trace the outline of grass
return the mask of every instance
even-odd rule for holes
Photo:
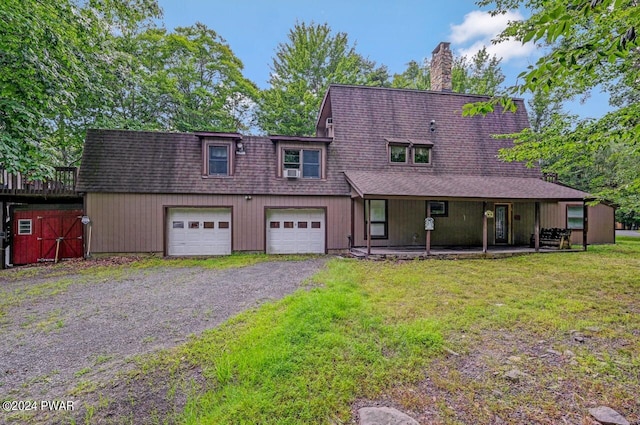
[[[524,256],[498,260],[377,262],[333,260],[315,278],[313,288],[301,290],[285,299],[239,315],[220,328],[206,333],[183,346],[146,362],[141,377],[163,369],[198,368],[206,381],[201,389],[190,395],[179,422],[188,424],[205,423],[343,423],[350,420],[355,400],[385,398],[406,409],[419,411],[426,399],[442,423],[490,423],[492,411],[504,417],[519,414],[533,422],[545,416],[562,421],[553,389],[579,388],[585,403],[603,401],[637,410],[634,388],[638,389],[640,365],[640,242],[620,237],[616,246],[591,247],[587,253]],[[500,375],[514,367],[507,358],[522,362],[515,365],[536,379],[524,390],[504,382]],[[576,350],[574,362],[555,365],[544,355],[533,354],[535,342],[542,340],[541,353],[550,348]],[[590,346],[572,346],[571,330],[597,329],[589,338]],[[479,371],[476,380],[468,377],[457,362],[473,361]],[[447,356],[445,348],[461,353],[461,357]],[[170,381],[183,379],[176,373],[171,373]],[[429,386],[424,387],[425,376],[432,376]]]

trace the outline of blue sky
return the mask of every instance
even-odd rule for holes
[[[267,88],[272,59],[278,44],[287,42],[287,34],[297,21],[327,23],[336,32],[346,32],[359,53],[378,64],[386,64],[391,74],[403,72],[408,61],[430,58],[432,51],[440,41],[450,41],[454,54],[471,56],[484,44],[490,52],[502,57],[502,67],[508,85],[514,84],[519,73],[535,62],[538,53],[533,45],[523,46],[519,43],[508,43],[495,46],[489,42],[506,24],[507,20],[523,18],[519,11],[506,16],[491,17],[471,0],[428,1],[410,0],[385,1],[381,0],[270,0],[158,0],[164,11],[164,23],[167,28],[192,25],[199,20],[224,38],[245,66],[244,75],[262,88]],[[573,106],[581,115],[600,116],[606,108],[606,99],[597,96],[586,105]]]

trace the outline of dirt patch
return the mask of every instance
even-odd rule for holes
[[[257,306],[266,301],[280,298],[294,291],[324,264],[324,258],[302,261],[267,262],[245,267],[223,270],[165,267],[146,269],[121,268],[112,278],[103,270],[95,275],[90,274],[43,273],[9,282],[10,290],[19,290],[28,296],[9,309],[0,330],[0,388],[3,400],[74,400],[74,415],[90,416],[95,402],[99,405],[113,404],[115,411],[135,394],[138,406],[148,404],[152,408],[138,409],[149,413],[153,407],[160,409],[166,394],[159,403],[149,403],[144,398],[157,399],[161,393],[185,394],[189,388],[162,388],[160,377],[140,383],[133,379],[113,380],[116,375],[133,370],[136,356],[152,353],[184,343],[190,336],[216,326],[239,312]],[[0,422],[58,423],[60,415],[41,412],[0,412]],[[178,371],[185,374],[185,382],[199,384],[197,370]],[[29,289],[47,287],[47,296],[29,294]],[[88,403],[89,394],[98,394],[102,397]],[[113,423],[127,423],[119,414]],[[180,398],[176,395],[175,406],[181,406]],[[147,386],[145,391],[135,385]],[[158,414],[165,415],[166,411],[158,410]],[[56,293],[56,285],[63,289]]]
[[[488,331],[480,335],[471,336],[459,335],[453,337],[453,345],[460,347],[460,353],[447,353],[430,364],[422,381],[412,385],[397,385],[377,400],[358,400],[353,406],[353,423],[357,423],[357,409],[367,406],[389,406],[405,412],[422,424],[562,424],[598,425],[587,409],[606,404],[621,413],[633,424],[640,420],[640,399],[638,395],[638,369],[630,365],[607,369],[604,359],[611,358],[611,347],[617,343],[599,337],[596,332],[570,332],[551,339],[539,339],[532,335],[502,331]]]

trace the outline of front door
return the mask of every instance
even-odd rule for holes
[[[509,209],[509,205],[505,205],[495,204],[495,244],[508,244],[510,241],[510,230]]]

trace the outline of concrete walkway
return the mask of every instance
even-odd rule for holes
[[[616,230],[616,236],[623,236],[636,237],[640,238],[640,232],[635,230]]]

